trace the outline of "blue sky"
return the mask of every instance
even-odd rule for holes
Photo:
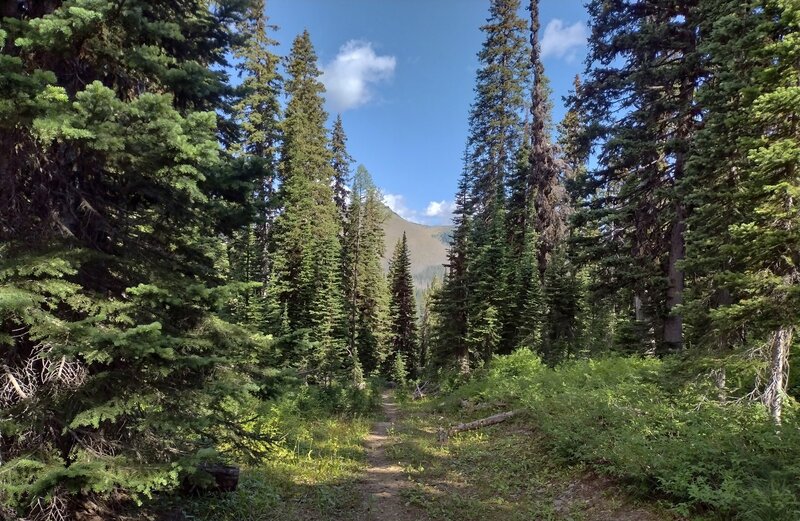
[[[332,117],[341,111],[351,155],[368,168],[392,208],[408,219],[427,224],[448,223],[466,137],[468,110],[474,98],[473,86],[478,62],[476,56],[484,38],[479,28],[488,16],[488,0],[267,0],[267,14],[280,31],[273,36],[281,43],[276,52],[286,55],[296,34],[308,29],[317,52],[328,92],[326,106]],[[587,15],[580,0],[541,0],[541,15],[544,62],[554,93],[554,117],[557,122],[564,114],[562,97],[568,93],[575,75],[583,71]]]

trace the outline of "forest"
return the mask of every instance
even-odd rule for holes
[[[800,4],[797,0],[585,0],[589,52],[559,122],[542,56],[539,0],[488,0],[478,51],[472,105],[463,107],[468,122],[445,270],[419,297],[413,285],[409,244],[403,234],[384,270],[386,206],[371,173],[350,155],[344,117],[327,112],[319,56],[307,29],[279,53],[267,0],[0,0],[0,518],[11,521],[182,520],[690,520],[800,520],[800,380],[789,370],[798,356],[795,334],[800,318]]]

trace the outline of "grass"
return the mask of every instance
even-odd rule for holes
[[[530,418],[517,418],[502,424],[453,436],[446,444],[439,443],[436,434],[438,428],[490,414],[495,411],[464,411],[444,406],[437,399],[402,403],[404,419],[392,433],[394,444],[386,451],[389,458],[398,462],[408,475],[413,484],[404,491],[407,501],[423,510],[430,518],[438,520],[515,521],[540,520],[587,521],[623,518],[619,515],[634,513],[629,519],[671,519],[668,515],[643,511],[636,517],[637,506],[614,485],[592,478],[581,465],[566,466],[555,460],[542,447],[540,435],[529,428]]]
[[[571,361],[551,370],[529,351],[521,350],[511,355],[498,357],[468,381],[445,393],[434,409],[446,415],[458,410],[462,399],[488,404],[503,402],[506,408],[524,408],[529,418],[520,420],[534,432],[529,438],[527,450],[541,453],[547,465],[568,468],[583,466],[595,473],[601,486],[603,482],[623,484],[628,492],[651,504],[659,502],[686,519],[717,521],[794,521],[800,518],[800,411],[794,399],[786,399],[783,427],[776,429],[761,404],[741,399],[743,384],[727,389],[728,399],[721,402],[713,378],[697,370],[698,365],[715,363],[696,358],[653,359],[626,357]],[[750,368],[727,366],[729,382],[753,381]],[[491,475],[477,476],[485,489]],[[539,469],[530,478],[536,481]]]
[[[187,518],[202,521],[254,521],[310,519],[344,519],[348,512],[355,510],[361,504],[356,483],[366,464],[362,443],[371,423],[369,418],[334,417],[320,420],[311,420],[301,429],[291,434],[285,447],[276,449],[270,459],[257,466],[244,469],[238,490],[232,494],[200,498],[192,502],[186,510]]]
[[[289,393],[273,402],[260,403],[261,417],[256,428],[275,437],[262,460],[242,468],[237,491],[227,494],[209,494],[198,497],[172,497],[159,507],[160,512],[180,512],[181,518],[196,521],[283,521],[309,519],[320,520],[338,520],[353,519],[362,503],[358,482],[366,466],[366,456],[363,441],[373,422],[378,400],[375,387],[371,387],[352,397],[353,390],[324,390],[309,388]]]

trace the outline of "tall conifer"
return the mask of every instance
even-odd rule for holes
[[[369,173],[363,165],[359,165],[354,177],[344,231],[343,266],[343,283],[347,314],[347,339],[349,352],[360,364],[365,373],[371,373],[378,369],[386,354],[388,300],[386,282],[381,266],[381,259],[385,250],[383,225],[386,215],[379,192],[373,182]]]
[[[0,111],[0,333],[4,373],[0,402],[4,425],[0,443],[4,471],[0,502],[17,507],[24,517],[62,519],[75,517],[71,511],[105,494],[132,494],[142,499],[157,490],[172,488],[209,452],[214,427],[226,420],[226,405],[250,388],[245,374],[232,386],[232,364],[253,346],[242,332],[209,313],[220,306],[223,287],[214,262],[222,246],[218,237],[231,231],[216,219],[231,202],[218,188],[222,186],[217,112],[227,91],[220,68],[233,43],[238,2],[219,2],[214,10],[203,2],[130,1],[122,3],[100,0],[92,2],[5,2],[0,37],[0,82],[5,86]]]
[[[343,318],[340,261],[340,221],[332,190],[333,172],[325,124],[327,115],[323,108],[323,86],[319,80],[320,73],[309,33],[305,31],[295,39],[286,66],[287,73],[286,92],[289,98],[285,112],[280,170],[281,185],[278,196],[282,208],[271,233],[272,269],[270,284],[272,320],[278,320],[285,312],[291,330],[308,329],[311,341],[315,344],[313,362],[325,378],[340,368],[346,360],[342,335]]]
[[[419,355],[417,313],[417,308],[411,272],[411,263],[405,231],[396,246],[390,264],[389,280],[390,300],[391,360],[395,366],[399,365],[398,360],[402,360],[405,369],[412,378],[417,376],[419,369]]]

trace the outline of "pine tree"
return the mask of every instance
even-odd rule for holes
[[[343,289],[347,311],[347,338],[349,352],[367,374],[376,371],[385,357],[388,304],[388,290],[381,266],[381,259],[385,249],[383,225],[386,215],[379,192],[373,182],[369,173],[363,165],[359,165],[354,178],[344,233],[343,266]]]
[[[347,209],[347,185],[350,179],[350,166],[353,162],[353,158],[349,154],[346,147],[346,143],[347,139],[340,114],[334,122],[331,134],[330,147],[332,159],[332,166],[334,173],[333,189],[335,202],[339,210],[342,222],[344,222]]]
[[[321,73],[317,67],[317,59],[307,30],[295,39],[286,67],[287,73],[286,92],[289,98],[285,112],[280,169],[281,186],[277,196],[282,207],[271,234],[271,254],[270,305],[273,315],[273,323],[285,312],[291,331],[308,330],[310,340],[315,346],[312,363],[322,378],[327,379],[346,364],[347,358],[343,341],[343,304],[341,292],[341,270],[340,221],[332,190],[333,172],[325,125],[327,115],[323,108],[323,86],[318,79]]]
[[[418,375],[420,361],[418,348],[417,309],[411,272],[411,262],[406,235],[404,231],[402,238],[398,241],[391,260],[389,273],[390,303],[391,356],[395,369],[400,362],[413,379]]]
[[[213,429],[226,420],[226,406],[251,388],[245,373],[232,378],[234,363],[255,348],[243,331],[208,313],[220,306],[224,290],[214,263],[223,246],[217,237],[231,232],[215,219],[230,202],[217,192],[222,172],[217,112],[227,91],[220,67],[236,36],[230,31],[241,14],[233,3],[222,2],[212,11],[207,4],[133,0],[123,3],[99,0],[80,4],[53,2],[4,3],[0,41],[0,81],[4,86],[4,100],[0,104],[0,200],[0,334],[4,372],[0,403],[4,426],[0,444],[5,472],[0,487],[0,501],[30,518],[71,518],[83,500],[101,501],[104,494],[130,494],[142,500],[155,491],[172,488],[211,453]]]
[[[650,339],[660,353],[682,348],[682,319],[676,312],[682,299],[684,278],[680,265],[684,255],[683,238],[687,208],[679,187],[684,174],[696,123],[695,91],[704,74],[696,48],[698,35],[697,0],[685,0],[665,6],[662,2],[649,1],[633,4],[621,0],[609,2],[597,0],[587,4],[592,20],[592,35],[589,42],[591,64],[586,83],[582,86],[579,107],[586,116],[592,142],[601,147],[597,169],[587,175],[589,181],[584,183],[587,215],[601,232],[600,243],[605,251],[596,250],[597,260],[605,265],[608,286],[631,289],[636,318],[652,331]]]
[[[708,112],[703,129],[698,133],[698,142],[709,147],[707,158],[698,154],[689,164],[686,186],[695,205],[688,240],[691,270],[702,277],[689,308],[700,312],[711,302],[711,309],[706,311],[713,340],[729,346],[743,343],[767,346],[767,384],[762,396],[774,421],[780,424],[790,349],[798,322],[797,282],[798,278],[798,213],[796,205],[798,189],[797,165],[800,160],[800,111],[798,78],[797,43],[800,32],[800,10],[795,2],[773,1],[764,2],[704,4],[706,16],[714,21],[700,47],[710,55],[713,78],[697,95]]]
[[[236,48],[235,56],[242,61],[238,66],[239,73],[244,76],[240,89],[240,99],[233,105],[234,119],[240,131],[237,141],[230,146],[231,151],[240,161],[234,168],[245,174],[254,186],[246,203],[252,214],[228,242],[229,279],[242,283],[244,287],[231,304],[233,316],[238,322],[256,327],[264,327],[264,294],[269,272],[267,240],[275,212],[275,185],[277,177],[277,150],[280,138],[280,96],[282,80],[278,72],[279,58],[270,50],[278,43],[268,35],[278,29],[270,24],[266,12],[265,0],[254,0],[249,3],[246,15],[238,25],[239,34],[245,35],[245,42]]]

